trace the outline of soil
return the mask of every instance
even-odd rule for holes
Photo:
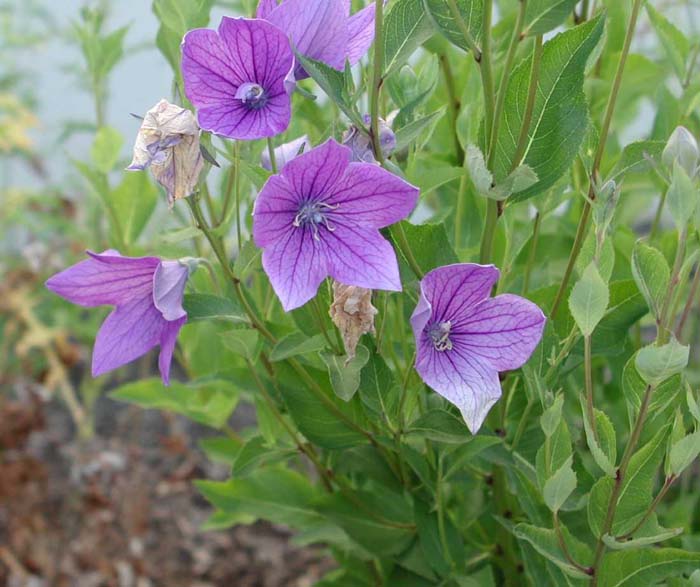
[[[301,587],[311,586],[333,566],[320,550],[292,546],[288,529],[263,523],[208,533],[200,529],[212,510],[193,487],[193,478],[225,479],[227,470],[208,461],[195,445],[203,430],[184,419],[122,406],[107,399],[100,400],[97,409],[96,433],[88,439],[77,439],[65,409],[56,400],[46,403],[25,392],[21,400],[0,398],[0,586],[15,587]]]

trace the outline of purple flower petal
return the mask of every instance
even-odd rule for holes
[[[375,165],[350,165],[351,151],[330,139],[321,146],[299,156],[285,165],[280,174],[271,177],[261,191],[255,204],[253,230],[255,243],[264,248],[263,265],[279,298],[287,311],[305,303],[314,296],[321,281],[328,275],[345,284],[371,289],[401,290],[397,259],[392,247],[377,230],[406,216],[414,206],[418,193],[417,189]]]
[[[504,294],[485,300],[478,304],[466,315],[452,321],[452,332],[451,339],[454,345],[473,355],[483,358],[498,371],[505,371],[519,368],[526,362],[540,341],[545,323],[545,316],[537,305],[519,296],[508,294]]]
[[[330,191],[341,178],[350,164],[351,152],[348,148],[338,144],[335,140],[330,139],[322,145],[292,160],[281,170],[281,174],[289,183],[295,193],[309,197],[317,197],[325,199],[331,193]]]
[[[416,205],[419,193],[416,187],[376,165],[368,163],[351,163],[341,181],[336,185],[328,202],[339,206],[336,213],[342,214],[345,219],[349,219],[363,225],[375,228],[382,228],[392,224],[408,216]]]
[[[541,339],[545,320],[543,313],[535,304],[519,296],[504,294],[490,299],[490,292],[500,273],[495,267],[470,264],[455,264],[438,268],[428,273],[421,282],[421,296],[411,318],[417,349],[416,369],[428,385],[459,408],[471,431],[475,433],[481,425],[488,411],[501,394],[497,372],[518,368],[526,362]]]
[[[253,232],[255,244],[259,247],[264,247],[270,245],[279,240],[280,236],[291,229],[299,208],[300,198],[286,179],[279,175],[274,175],[268,179],[255,201],[253,216]]]
[[[424,342],[418,349],[416,369],[426,384],[436,391],[459,409],[470,431],[474,434],[478,431],[490,409],[501,396],[501,390],[498,374],[489,364],[480,359],[458,351],[439,352]]]
[[[279,298],[285,311],[289,311],[304,304],[314,297],[319,286],[328,273],[326,259],[320,242],[315,239],[311,230],[301,227],[296,230],[287,230],[282,237],[273,244],[264,249],[262,257],[262,265],[268,276],[275,292]]]
[[[289,38],[295,49],[304,56],[323,62],[336,69],[343,70],[345,65],[346,51],[348,44],[347,16],[341,0],[286,0],[265,18],[281,29]]]
[[[287,129],[291,115],[290,99],[285,86],[285,80],[293,66],[294,58],[288,39],[280,29],[264,20],[223,17],[217,33],[203,28],[188,32],[183,41],[182,69],[186,95],[197,109],[200,128],[231,138],[247,140],[273,136]]]
[[[161,313],[164,319],[171,321],[178,320],[186,316],[186,312],[182,306],[182,302],[185,288],[189,274],[189,269],[178,261],[162,261],[157,268],[153,280],[153,301],[155,306]]]
[[[266,19],[273,10],[277,8],[278,4],[277,0],[260,0],[256,12],[256,18],[261,19]]]
[[[347,58],[351,65],[355,65],[367,53],[373,42],[374,38],[375,16],[376,5],[373,1],[370,5],[351,16],[347,21],[348,33],[348,43],[346,53]]]
[[[166,322],[163,326],[160,339],[159,368],[164,385],[169,385],[170,381],[170,370],[172,358],[178,335],[180,330],[187,320],[186,316],[177,320]]]
[[[98,332],[93,350],[92,371],[93,376],[97,376],[122,366],[142,356],[159,344],[162,331],[166,323],[161,314],[154,305],[150,296],[137,298],[123,305],[118,306],[106,319]]]
[[[353,225],[345,225],[335,220],[333,232],[325,232],[322,239],[328,260],[328,270],[332,278],[341,283],[371,289],[380,289],[394,291],[402,291],[397,259],[391,244],[374,228],[366,228]]]
[[[289,142],[276,147],[274,150],[276,162],[278,169],[282,169],[286,164],[301,154],[311,149],[311,144],[306,134]],[[261,166],[269,171],[272,171],[272,167],[269,152],[268,150],[263,150],[261,157]]]
[[[48,289],[75,304],[91,307],[103,305],[113,305],[122,304],[151,291],[154,272],[160,261],[154,257],[131,258],[123,257],[116,251],[106,251],[101,254],[89,253],[91,257],[51,277],[46,283]]]

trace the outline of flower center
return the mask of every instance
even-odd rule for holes
[[[443,322],[435,323],[428,328],[428,333],[433,343],[435,349],[440,352],[447,351],[452,349],[452,343],[449,338],[449,334],[451,329],[451,321],[445,321]]]
[[[263,108],[266,104],[268,99],[265,91],[262,86],[254,83],[245,83],[240,86],[236,92],[235,97],[240,100],[251,109],[256,110]]]
[[[336,210],[339,206],[316,201],[307,201],[301,204],[293,221],[293,227],[309,227],[312,231],[315,239],[319,241],[319,225],[323,225],[329,232],[333,232],[336,228],[330,222],[327,215],[330,211]]]

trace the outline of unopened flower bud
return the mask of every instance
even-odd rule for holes
[[[274,149],[275,159],[277,169],[280,170],[289,162],[303,153],[311,149],[311,144],[306,134],[287,143],[280,145]],[[261,155],[261,166],[268,171],[272,171],[272,166],[269,152],[266,148]]]
[[[162,99],[158,104],[146,113],[135,143],[132,163],[127,170],[143,170],[150,167],[154,177],[167,191],[170,207],[177,200],[191,195],[195,190],[204,163],[199,142],[200,130],[192,112]]]
[[[342,143],[351,149],[353,161],[376,163],[370,137],[365,133],[354,126],[350,126],[347,131],[343,134]],[[396,138],[394,133],[388,123],[382,119],[379,119],[379,141],[383,156],[388,157],[396,149]],[[371,121],[370,117],[366,115],[364,119],[365,124],[369,125]]]
[[[374,333],[374,316],[379,312],[371,303],[372,290],[360,287],[347,285],[334,281],[333,286],[334,298],[329,313],[334,323],[340,331],[344,344],[348,362],[355,357],[357,345],[362,335],[368,333]]]
[[[696,140],[689,130],[682,126],[678,126],[674,131],[668,141],[662,155],[662,159],[665,165],[672,169],[675,161],[685,170],[689,177],[693,177],[697,170],[700,157],[700,151]]]

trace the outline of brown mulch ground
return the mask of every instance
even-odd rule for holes
[[[98,433],[88,440],[76,440],[65,412],[54,402],[45,405],[35,398],[11,401],[0,398],[0,587],[304,587],[313,585],[331,566],[319,550],[292,547],[288,530],[262,523],[218,532],[201,532],[200,527],[212,510],[193,488],[191,481],[196,478],[225,479],[226,471],[208,462],[192,442],[192,425],[176,418],[166,418],[159,413],[120,407],[106,399],[97,423]]]

